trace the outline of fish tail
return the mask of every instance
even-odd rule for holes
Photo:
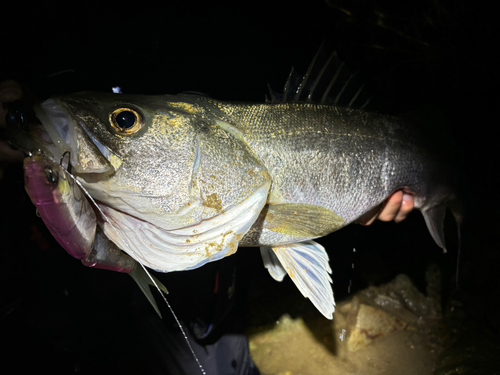
[[[443,249],[443,252],[448,252],[445,245],[444,232],[444,220],[446,212],[446,206],[438,206],[426,210],[422,212],[425,222],[430,233],[432,237],[438,246]]]
[[[460,246],[462,219],[462,209],[458,203],[453,202],[446,205],[445,204],[422,210],[422,214],[428,229],[432,237],[438,246],[443,249],[443,253],[447,251],[444,233],[444,221],[447,208],[450,209],[455,219],[457,227],[459,244]]]
[[[462,236],[463,214],[463,209],[461,205],[457,201],[449,205],[449,207],[455,219],[457,227],[457,252],[456,273],[455,278],[456,288],[460,287],[459,286],[460,262],[461,253],[462,247]]]
[[[444,221],[447,207],[452,213],[456,223],[457,229],[457,254],[455,280],[455,287],[459,288],[460,263],[462,244],[462,234],[463,212],[462,207],[457,200],[449,203],[446,205],[441,205],[422,211],[427,227],[432,237],[438,246],[442,248],[445,253],[447,252],[444,233]]]

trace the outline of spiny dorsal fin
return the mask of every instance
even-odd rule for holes
[[[304,76],[297,73],[293,67],[285,83],[283,93],[278,93],[269,88],[270,99],[266,97],[266,102],[276,103],[299,102],[313,102],[323,104],[329,104],[352,108],[364,109],[371,99],[365,89],[365,84],[361,79],[357,73],[352,74],[346,67],[343,61],[339,59],[335,51],[328,55],[325,52],[324,45],[322,44],[313,58]]]

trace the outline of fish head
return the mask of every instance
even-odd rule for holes
[[[70,153],[72,172],[95,200],[113,209],[168,230],[183,228],[194,225],[219,215],[259,192],[265,201],[270,179],[266,169],[243,141],[220,126],[220,121],[207,109],[203,98],[189,95],[181,96],[153,96],[88,93],[84,92],[47,100],[35,111],[62,154]]]

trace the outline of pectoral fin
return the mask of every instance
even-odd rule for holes
[[[136,264],[136,267],[128,274],[132,277],[153,307],[159,316],[161,318],[162,318],[161,314],[155,300],[153,295],[149,286],[158,287],[164,293],[168,294],[167,288],[156,278],[152,275],[148,275],[144,269],[140,264]],[[150,279],[153,278],[154,282]]]
[[[303,204],[293,204],[285,203],[283,204],[269,205],[268,211],[265,220],[265,229],[278,233],[299,238],[307,239],[321,237],[341,228],[345,225],[344,219],[337,215],[333,211],[319,206]]]
[[[332,319],[335,308],[335,303],[331,285],[332,281],[330,276],[331,270],[328,256],[323,246],[313,241],[307,241],[299,243],[271,247],[274,253],[283,267],[304,297],[309,298],[316,308],[328,319]]]

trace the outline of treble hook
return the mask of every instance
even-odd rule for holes
[[[71,152],[69,151],[65,151],[62,156],[60,161],[60,165],[64,168],[71,174],[71,168],[72,170],[71,163]],[[66,155],[70,155],[69,156],[67,167],[66,168],[63,164],[64,159]]]

